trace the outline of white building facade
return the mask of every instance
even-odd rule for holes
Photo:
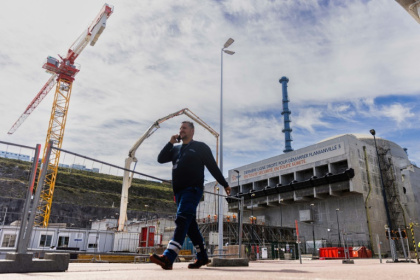
[[[420,212],[420,169],[410,162],[404,149],[393,142],[377,138],[379,162],[373,137],[369,135],[346,134],[328,139],[314,145],[257,162],[242,166],[229,171],[229,183],[232,188],[232,195],[239,197],[244,196],[245,204],[244,222],[251,216],[264,217],[266,223],[277,226],[292,227],[298,226],[302,242],[321,241],[325,240],[340,246],[344,238],[350,246],[366,245],[376,250],[377,236],[382,243],[384,250],[389,250],[389,243],[386,238],[385,227],[389,226],[392,230],[407,229],[411,222],[419,222]],[[239,205],[233,200],[229,205],[229,211],[236,212]],[[420,231],[415,234],[416,240],[420,241]],[[382,171],[382,181],[380,174],[379,163]],[[239,186],[238,183],[238,174],[235,170],[239,171]]]

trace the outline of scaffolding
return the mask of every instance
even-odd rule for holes
[[[390,226],[392,230],[396,230],[399,228],[407,228],[404,211],[399,200],[399,196],[398,191],[396,186],[395,169],[391,157],[389,154],[390,148],[381,146],[378,146],[378,152],[381,169],[380,171],[383,177],[383,182],[386,195],[386,198],[389,209],[391,222]]]
[[[243,223],[242,244],[255,245],[265,245],[269,243],[279,243],[283,242],[288,243],[296,243],[295,229],[293,228],[274,226],[259,224]],[[233,245],[234,244],[238,244],[238,233],[239,231],[238,222],[232,221],[223,221],[223,242]],[[211,232],[218,232],[218,222],[205,222],[203,223],[199,223],[200,230],[203,236],[209,236]]]

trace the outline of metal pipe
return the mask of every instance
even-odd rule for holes
[[[386,193],[385,191],[385,187],[383,179],[382,170],[380,162],[379,154],[377,146],[376,139],[375,135],[376,133],[374,129],[371,129],[370,132],[373,136],[374,137],[374,141],[377,157],[379,169],[379,172],[381,181],[382,191],[384,202],[386,213],[388,225],[389,228],[392,229],[392,225],[390,215],[389,210]]]

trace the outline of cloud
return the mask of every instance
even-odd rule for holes
[[[408,121],[408,119],[415,117],[415,114],[411,112],[410,108],[407,108],[407,107],[397,103],[396,104],[392,104],[388,106],[382,106],[382,107],[379,111],[379,115],[385,117],[390,118],[397,123],[398,126],[400,126]]]
[[[313,108],[306,108],[308,109],[301,110],[298,115],[295,119],[294,124],[296,127],[305,129],[311,133],[311,134],[315,133],[316,126],[317,127],[331,127],[329,126],[331,125],[326,122],[322,121],[323,114],[321,110],[318,108],[319,109]]]
[[[129,149],[154,121],[180,109],[187,107],[213,128],[220,132],[221,47],[229,37],[236,39],[230,48],[236,54],[223,56],[224,166],[226,170],[282,153],[284,146],[281,85],[278,80],[283,76],[288,76],[289,107],[292,112],[293,147],[297,149],[337,134],[362,131],[372,126],[397,142],[395,129],[408,137],[417,134],[419,127],[414,120],[420,110],[415,101],[395,98],[418,96],[417,64],[413,62],[420,39],[420,29],[410,16],[393,1],[382,0],[372,1],[260,1],[240,0],[218,1],[132,1],[113,0],[114,11],[95,47],[87,46],[77,60],[82,68],[74,83],[63,144],[63,148],[122,165]],[[7,131],[49,78],[42,68],[44,59],[49,55],[65,54],[69,46],[90,23],[104,3],[98,0],[85,1],[75,0],[69,5],[63,1],[40,1],[18,0],[9,3],[0,13],[0,30],[2,37],[0,52],[0,101],[1,115],[0,130],[7,141],[30,145],[44,142],[50,115],[53,93],[49,94],[14,135],[6,135]],[[138,171],[166,177],[170,177],[170,166],[156,164],[156,156],[171,135],[177,132],[183,116],[168,121],[139,147]],[[203,130],[196,136],[216,149],[213,137]],[[417,145],[415,140],[406,143],[409,150],[414,150]],[[32,12],[21,17],[22,7]]]

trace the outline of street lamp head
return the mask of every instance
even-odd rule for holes
[[[376,133],[374,129],[371,129],[370,132],[374,137]]]
[[[228,50],[223,50],[226,54],[232,55],[236,52]]]
[[[230,38],[229,38],[224,45],[224,48],[228,48],[234,41],[234,39]]]
[[[419,23],[420,23],[420,2],[416,0],[396,0],[413,18]]]
[[[232,170],[235,172],[239,174],[239,170]]]

